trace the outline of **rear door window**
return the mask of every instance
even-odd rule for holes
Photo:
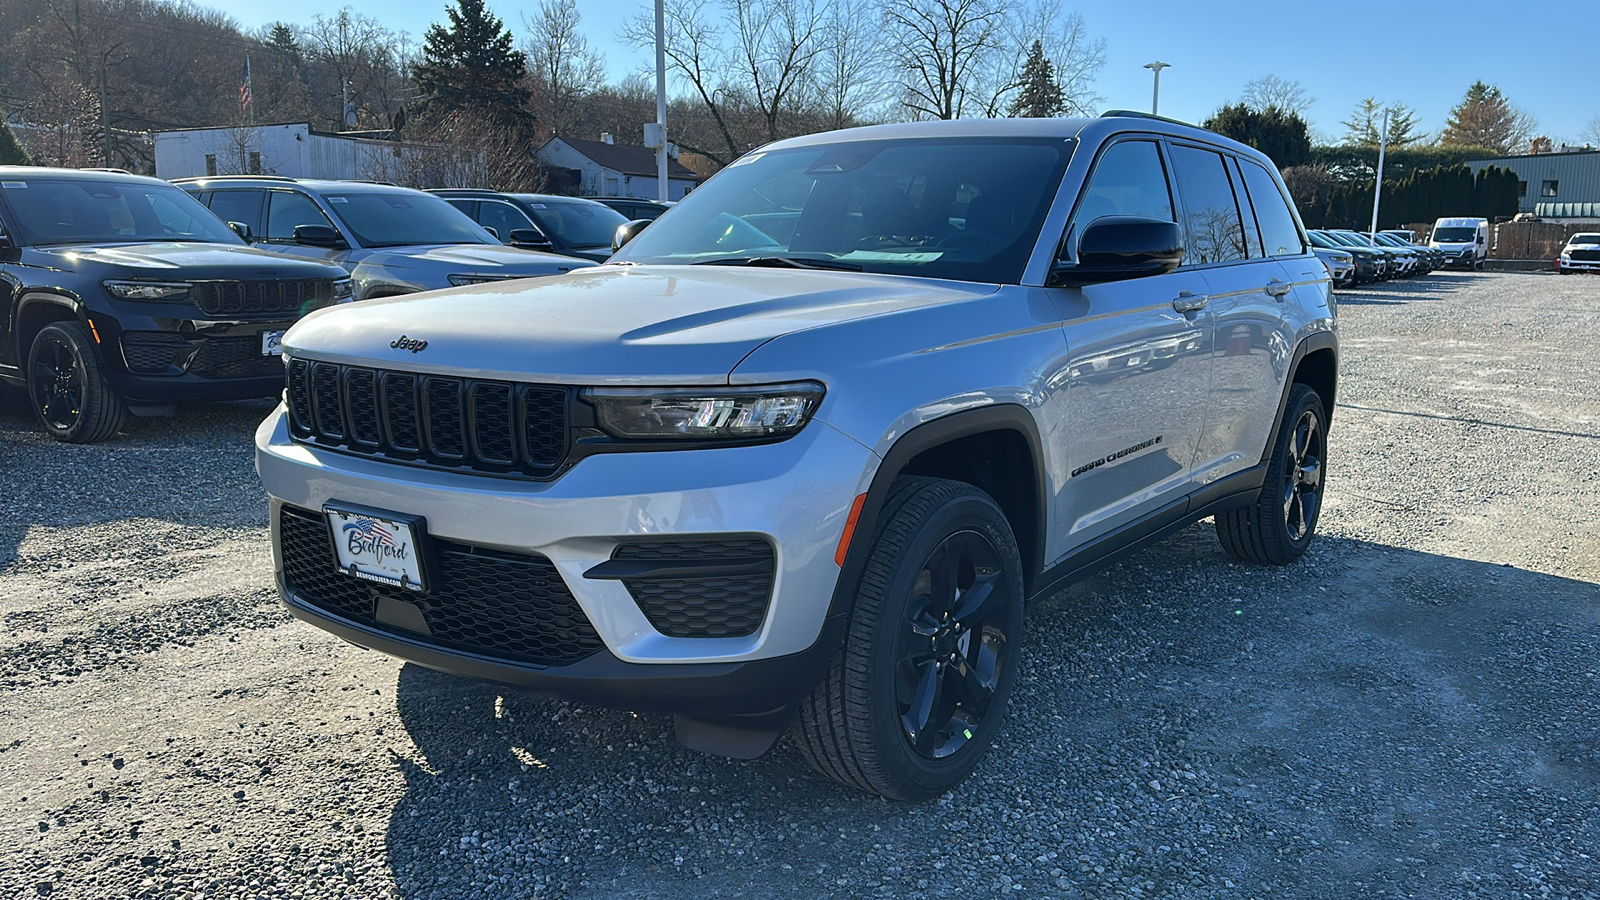
[[[1187,244],[1184,261],[1186,265],[1205,265],[1245,259],[1247,255],[1242,218],[1222,155],[1214,151],[1175,144],[1172,148],[1173,165],[1183,204]]]
[[[1239,164],[1260,231],[1266,254],[1272,256],[1288,256],[1304,253],[1304,243],[1292,212],[1271,174],[1261,166],[1249,160],[1240,160]]]
[[[255,232],[261,232],[261,212],[265,193],[260,190],[217,190],[211,194],[208,205],[213,214],[225,222],[238,222],[248,225]]]
[[[493,230],[502,241],[509,241],[512,230],[523,229],[539,230],[526,214],[507,202],[486,200],[481,202],[477,221],[482,225]]]
[[[294,228],[301,225],[318,225],[333,228],[332,224],[312,200],[303,194],[290,191],[272,191],[268,202],[267,223],[264,239],[269,241],[294,242]]]

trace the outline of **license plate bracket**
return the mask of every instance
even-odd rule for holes
[[[283,352],[282,347],[282,341],[285,331],[275,331],[261,332],[261,356],[281,356]]]
[[[426,545],[427,536],[425,520],[421,517],[362,506],[329,502],[323,508],[333,546],[337,571],[347,576],[419,593],[427,591],[428,579]]]

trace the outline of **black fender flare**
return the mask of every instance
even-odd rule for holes
[[[1312,353],[1325,350],[1332,352],[1335,360],[1334,375],[1337,384],[1338,343],[1336,334],[1331,331],[1319,331],[1308,335],[1296,346],[1280,398],[1272,429],[1268,433],[1260,461],[1263,465],[1268,462],[1276,437],[1281,429],[1287,408],[1288,399],[1301,365],[1305,358]],[[1323,399],[1328,404],[1324,412],[1330,424],[1333,413],[1334,395]]]
[[[1035,483],[1032,564],[1024,574],[1026,583],[1031,583],[1043,561],[1049,503],[1043,446],[1036,420],[1028,409],[1015,403],[1003,403],[955,412],[915,427],[904,434],[891,447],[874,474],[850,539],[818,644],[827,644],[830,654],[840,639],[853,606],[854,592],[870,555],[885,503],[894,481],[918,455],[928,450],[965,437],[995,431],[1014,431],[1025,441],[1032,459]]]
[[[54,306],[70,312],[75,320],[88,324],[87,309],[81,298],[65,293],[35,289],[23,288],[18,291],[18,298],[12,306],[7,330],[14,345],[20,365],[24,362],[28,349],[23,342],[20,327],[28,311],[43,306]]]

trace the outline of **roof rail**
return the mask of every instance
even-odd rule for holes
[[[188,182],[206,180],[231,179],[249,179],[291,182],[295,182],[299,179],[287,176],[264,174],[257,175],[241,174],[223,175],[185,176],[168,180],[172,183]]]
[[[108,167],[79,167],[79,171],[85,171],[104,172],[108,173],[129,175],[134,174],[122,168]]]
[[[1198,127],[1191,123],[1154,114],[1131,110],[1114,109],[1103,112],[1100,117],[1121,117],[1147,119],[1191,127]]]

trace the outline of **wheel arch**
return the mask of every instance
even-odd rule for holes
[[[82,302],[76,298],[57,293],[34,291],[23,291],[16,305],[11,331],[15,341],[19,364],[25,364],[30,346],[40,330],[50,323],[61,321],[88,321]]]
[[[1315,390],[1323,402],[1325,422],[1331,424],[1336,397],[1338,374],[1338,352],[1337,339],[1333,332],[1315,332],[1303,339],[1297,347],[1290,368],[1290,376],[1284,383],[1272,429],[1268,434],[1261,458],[1263,464],[1267,463],[1272,450],[1273,440],[1282,426],[1291,390],[1295,384],[1304,384]]]
[[[841,620],[851,611],[853,587],[864,569],[891,485],[900,476],[906,474],[945,478],[974,485],[994,498],[1012,527],[1023,562],[1025,591],[1030,589],[1042,566],[1048,505],[1042,442],[1033,415],[1020,404],[999,404],[944,416],[911,429],[892,445],[871,481],[847,551],[828,614],[830,620]]]

